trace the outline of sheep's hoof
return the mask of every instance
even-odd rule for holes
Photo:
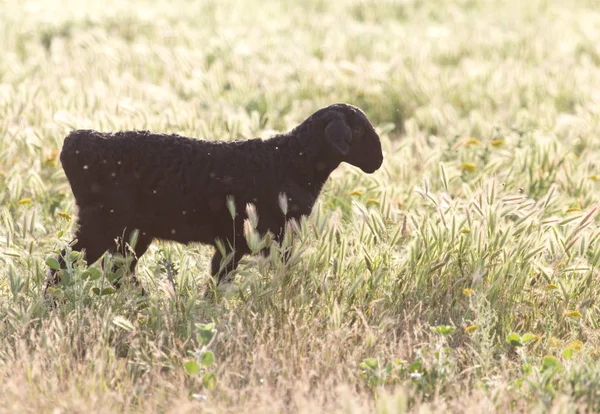
[[[65,295],[61,289],[55,286],[50,285],[45,288],[43,295],[43,299],[50,309],[55,310],[58,308],[59,304],[63,304],[67,302]]]
[[[56,309],[59,303],[65,303],[66,299],[63,291],[56,286],[60,283],[60,273],[63,270],[57,271],[51,269],[48,273],[45,285],[43,292],[43,298],[47,305],[52,309]]]
[[[204,284],[204,289],[203,300],[207,301],[212,300],[216,301],[220,293],[222,285],[216,277],[212,277],[209,281]]]
[[[45,292],[43,296],[43,299],[46,305],[52,310],[56,310],[58,307],[58,301],[56,297],[54,295],[48,294]]]
[[[233,277],[224,277],[217,281],[217,279],[213,277],[213,278],[204,284],[204,289],[203,300],[207,301],[210,300],[216,302],[218,298],[223,297],[229,297],[237,289],[233,282],[234,282]]]
[[[123,285],[131,285],[140,291],[141,295],[146,297],[146,292],[145,290],[135,275],[133,275],[129,279],[125,274],[114,279],[111,283],[116,290],[120,290]]]
[[[204,292],[202,296],[203,300],[206,301],[213,299],[216,299],[216,293],[217,295],[216,289],[213,288],[210,283],[208,283],[204,285]]]

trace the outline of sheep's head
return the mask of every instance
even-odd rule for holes
[[[379,169],[383,161],[382,147],[379,137],[371,123],[362,110],[351,105],[345,104],[336,104],[320,110],[324,124],[324,137],[333,156],[342,162],[346,162],[370,174]]]

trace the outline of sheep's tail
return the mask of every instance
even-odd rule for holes
[[[67,176],[72,172],[75,167],[79,173],[85,162],[93,162],[91,158],[96,158],[95,154],[96,140],[98,138],[102,138],[103,134],[99,132],[91,130],[74,130],[65,138],[59,158]]]
[[[60,156],[60,160],[63,165],[70,164],[70,161],[75,160],[75,155],[80,151],[80,147],[83,140],[87,137],[93,134],[96,131],[86,130],[76,130],[71,132],[70,132],[64,140]]]
[[[65,138],[59,158],[68,181],[75,196],[77,204],[81,201],[88,199],[90,188],[89,177],[85,174],[86,170],[90,171],[97,166],[99,149],[97,139],[103,136],[101,133],[91,130],[74,130]]]

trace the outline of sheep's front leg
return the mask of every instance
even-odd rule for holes
[[[287,248],[285,251],[281,252],[281,259],[283,264],[287,264],[291,256],[291,248]],[[267,247],[260,250],[261,257],[265,258],[269,258],[271,251],[270,252],[271,247]]]
[[[281,252],[281,260],[285,266],[288,262],[291,256],[291,246],[288,246],[285,250]],[[279,244],[280,247],[285,237],[286,232],[286,228],[282,228],[280,232],[274,236],[274,238],[275,242]]]
[[[223,257],[219,250],[216,249],[211,261],[211,273],[212,277],[216,279],[216,286],[225,281],[226,282],[230,281],[232,273],[237,267],[240,259],[243,257],[244,253],[235,250],[232,258],[226,265],[222,265]],[[227,253],[230,254],[229,250]]]
[[[143,234],[138,237],[137,242],[133,248],[133,252],[130,251],[125,241],[129,239],[130,235],[118,238],[118,245],[108,250],[111,254],[118,253],[124,257],[131,255],[131,261],[129,267],[129,271],[132,281],[136,287],[140,288],[142,296],[145,296],[145,291],[136,276],[136,266],[139,259],[143,256],[150,246],[153,238]],[[122,282],[121,277],[112,282],[116,289],[120,289]],[[116,273],[120,267],[114,262],[111,267],[111,272]],[[104,260],[101,264],[104,270]]]

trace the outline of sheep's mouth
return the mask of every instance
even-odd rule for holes
[[[381,166],[383,162],[383,156],[381,156],[376,161],[371,164],[366,165],[362,166],[362,164],[360,167],[362,171],[368,174],[371,174],[378,170]]]

